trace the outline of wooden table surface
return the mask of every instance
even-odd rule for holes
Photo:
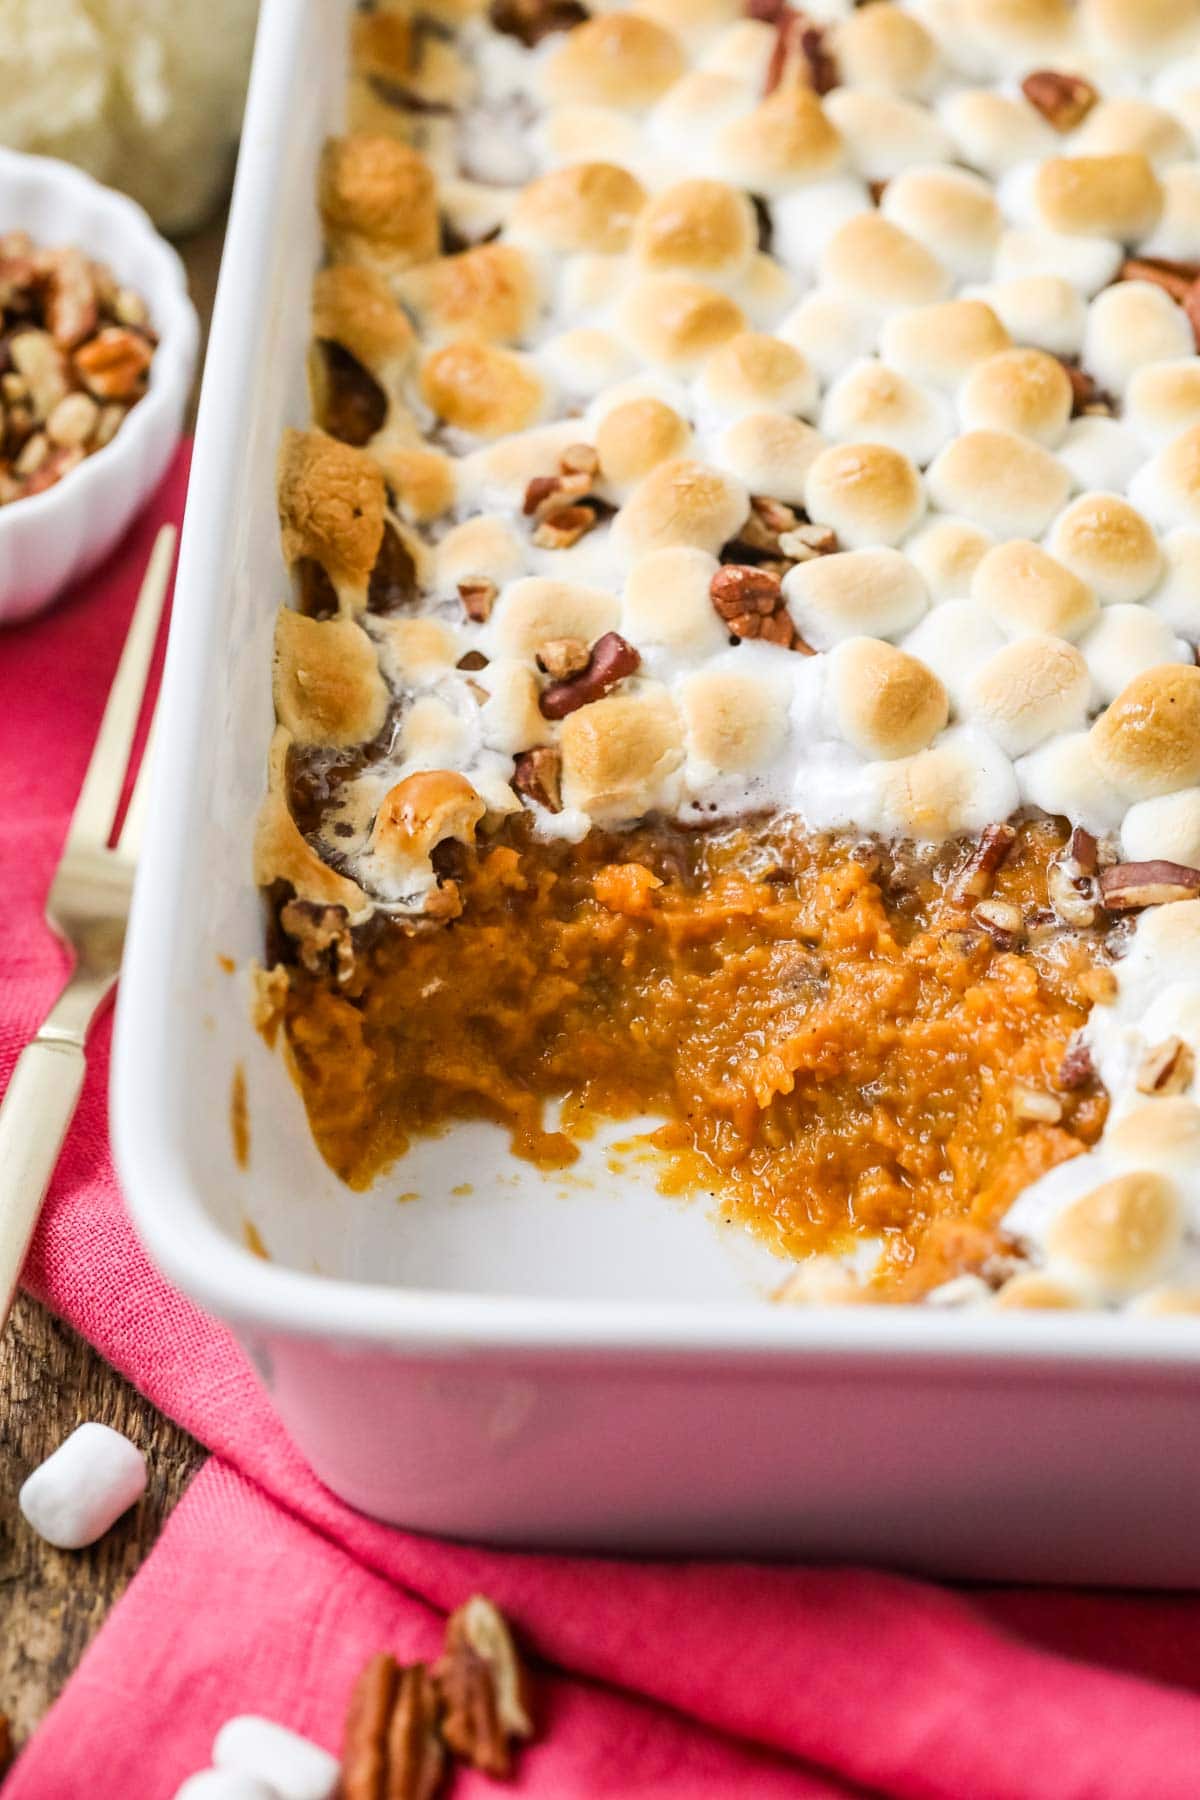
[[[110,1369],[79,1336],[25,1296],[20,1296],[0,1346],[0,1619],[0,1713],[9,1717],[16,1746],[25,1740],[54,1699],[112,1605],[132,1577],[205,1452],[187,1434],[170,1423]],[[16,1497],[21,1482],[81,1420],[100,1420],[127,1434],[147,1454],[150,1484],[142,1502],[92,1549],[70,1553],[54,1550],[28,1528],[17,1510]],[[225,223],[220,219],[179,246],[187,267],[193,296],[207,332]]]

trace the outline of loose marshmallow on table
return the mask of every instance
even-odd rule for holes
[[[254,1776],[231,1770],[209,1769],[189,1777],[176,1792],[175,1800],[281,1800],[280,1791]]]
[[[339,1761],[319,1746],[271,1720],[253,1715],[242,1715],[229,1720],[218,1733],[213,1746],[213,1760],[218,1770],[256,1778],[269,1784],[281,1800],[330,1800],[339,1778]]]
[[[148,1482],[144,1456],[128,1439],[106,1425],[88,1421],[71,1434],[57,1450],[26,1479],[19,1493],[19,1508],[34,1531],[60,1549],[79,1549],[95,1542],[140,1498]]]

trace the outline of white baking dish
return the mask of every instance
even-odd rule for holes
[[[245,980],[222,973],[220,955],[244,965],[262,950],[262,913],[250,876],[250,843],[272,721],[269,682],[272,613],[284,590],[272,495],[279,429],[306,416],[302,372],[308,281],[318,253],[313,170],[322,133],[336,120],[348,0],[266,0],[201,412],[164,692],[160,759],[119,1007],[114,1116],[118,1162],[138,1227],[159,1265],[192,1297],[234,1323],[300,1446],[329,1485],[357,1506],[409,1526],[514,1543],[857,1556],[959,1575],[1200,1585],[1194,1498],[1200,1484],[1200,1332],[1189,1322],[1062,1315],[942,1315],[930,1310],[795,1310],[765,1304],[763,1255],[710,1219],[708,1204],[664,1201],[634,1160],[614,1173],[601,1146],[570,1179],[544,1178],[512,1160],[499,1133],[473,1126],[421,1146],[367,1197],[344,1191],[318,1160],[282,1063],[250,1031]],[[228,1120],[236,1064],[246,1069],[252,1141],[248,1170],[237,1167]],[[243,1248],[249,1219],[272,1254],[268,1263]]]

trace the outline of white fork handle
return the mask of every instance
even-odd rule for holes
[[[75,1112],[86,1069],[85,1052],[76,1042],[33,1040],[19,1056],[0,1110],[0,1330],[6,1322],[28,1246],[67,1132]]]

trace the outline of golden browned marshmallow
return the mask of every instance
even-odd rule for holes
[[[539,285],[533,264],[521,250],[512,244],[498,242],[481,245],[410,269],[397,279],[397,294],[416,315],[426,339],[474,338],[489,342],[517,343],[528,335],[539,310]]]
[[[951,434],[952,422],[946,402],[937,398],[886,364],[870,358],[852,367],[830,390],[820,417],[821,430],[829,437],[841,441],[867,441],[885,444],[919,465],[928,462]]]
[[[723,281],[734,279],[744,270],[757,245],[757,230],[753,206],[744,194],[725,183],[707,179],[689,179],[660,190],[641,210],[634,225],[632,246],[635,257],[650,274],[686,273],[702,279]]]
[[[359,263],[388,275],[437,256],[439,232],[434,176],[420,154],[391,136],[355,134],[327,141],[320,165],[319,202],[330,249],[335,260]]]
[[[721,471],[696,461],[681,459],[658,464],[638,485],[617,516],[613,532],[626,555],[633,558],[670,545],[689,544],[715,555],[737,533],[749,511],[749,493],[743,484]]]
[[[1133,1301],[1130,1310],[1145,1316],[1158,1317],[1200,1314],[1200,1287],[1181,1284],[1153,1288]]]
[[[632,173],[615,163],[597,161],[576,163],[554,170],[529,183],[517,197],[509,222],[510,234],[524,237],[563,255],[588,252],[606,255],[622,253],[628,246],[635,220],[646,199],[644,188]]]
[[[880,92],[837,87],[826,97],[826,111],[844,138],[851,161],[866,181],[889,180],[909,165],[949,160],[955,154],[952,139],[931,110],[908,100]]]
[[[530,360],[509,350],[468,339],[445,344],[428,355],[421,369],[421,394],[432,411],[448,424],[480,438],[494,438],[525,429],[537,420],[545,401],[545,388]]]
[[[685,63],[682,47],[672,31],[639,14],[611,12],[594,17],[566,33],[544,67],[544,90],[556,105],[594,105],[626,110],[642,110],[652,105],[683,72]]]
[[[1071,0],[962,0],[959,28],[967,34],[968,41],[977,40],[1005,60],[1015,59],[1020,63],[1061,53],[1068,47],[1072,20]]]
[[[379,448],[373,446],[372,453],[382,468],[388,489],[401,516],[413,523],[426,523],[441,516],[453,505],[455,497],[455,466],[451,459],[440,452],[423,446]]]
[[[382,277],[372,269],[337,263],[318,272],[313,284],[312,321],[314,339],[340,344],[389,391],[411,360],[415,340],[412,325]]]
[[[471,678],[488,693],[481,714],[487,747],[508,756],[552,742],[553,728],[539,711],[540,685],[532,668],[523,661],[498,659]]]
[[[253,879],[259,888],[270,888],[276,881],[288,882],[298,899],[316,904],[344,907],[353,920],[363,918],[369,909],[367,897],[357,883],[333,870],[319,858],[298,828],[286,805],[287,760],[293,739],[281,725],[273,733],[268,759],[269,786],[256,823],[253,858]]]
[[[1077,647],[1057,637],[1031,633],[1010,643],[990,658],[968,682],[966,711],[971,719],[982,726],[1010,757],[1022,756],[1049,737],[1081,726],[1086,716],[1091,684],[1087,662]]]
[[[290,430],[284,434],[279,457],[277,487],[283,552],[290,569],[307,558],[322,566],[332,583],[343,611],[365,608],[369,581],[383,538],[386,497],[382,471],[371,456],[319,433]]]
[[[1100,293],[1090,306],[1083,348],[1083,365],[1101,387],[1121,396],[1133,374],[1143,365],[1194,355],[1195,339],[1187,315],[1166,292],[1147,281],[1122,281]]]
[[[920,21],[897,5],[884,2],[857,9],[837,25],[834,36],[834,54],[843,83],[862,89],[874,89],[920,100],[925,95],[937,73],[938,57],[935,42]]]
[[[716,32],[739,21],[743,15],[741,0],[639,0],[638,12],[674,32],[686,42],[690,40],[698,44],[707,43]]]
[[[1190,354],[1184,358],[1142,365],[1132,375],[1126,392],[1124,414],[1126,422],[1151,444],[1161,446],[1192,426],[1200,425],[1200,360]]]
[[[1083,1306],[1082,1296],[1069,1285],[1052,1277],[1040,1270],[1026,1270],[1013,1275],[996,1293],[991,1303],[994,1309],[1077,1310]]]
[[[951,730],[932,746],[912,756],[876,764],[879,800],[889,832],[927,842],[979,831],[987,824],[1005,816],[1016,804],[1016,787],[1008,760],[996,749],[990,759],[982,758],[977,735]]]
[[[777,412],[749,412],[729,426],[721,436],[718,448],[720,465],[736,477],[752,493],[763,494],[797,507],[805,503],[807,478],[812,465],[826,442],[814,428],[796,418]]]
[[[277,615],[274,648],[274,699],[277,718],[297,743],[347,746],[372,740],[382,727],[388,711],[388,691],[380,673],[374,645],[361,627],[350,619],[313,620],[283,606]]]
[[[704,399],[724,416],[735,417],[751,409],[797,414],[809,412],[817,398],[817,379],[808,361],[797,348],[783,339],[762,332],[740,332],[725,341],[704,364],[700,379],[700,391]]]
[[[919,575],[907,557],[891,548],[871,548],[819,557],[796,565],[784,578],[784,592],[793,624],[808,644],[821,651],[844,639],[861,636],[894,638],[914,626],[927,609],[927,596]]]
[[[980,362],[1010,346],[1009,334],[990,305],[980,300],[966,299],[940,302],[900,312],[887,320],[880,335],[880,350],[887,362],[913,379],[951,390]]]
[[[636,350],[649,361],[684,374],[698,367],[720,344],[747,326],[742,310],[726,293],[688,278],[664,275],[645,278],[630,286],[620,305],[619,316],[622,328]]]
[[[417,688],[431,684],[450,673],[458,657],[460,645],[458,635],[441,619],[429,616],[387,617],[377,620],[374,628],[380,643],[382,659],[389,675],[398,686]]]
[[[606,591],[555,578],[534,576],[517,580],[508,587],[498,603],[493,616],[494,643],[503,656],[533,658],[544,642],[571,637],[590,645],[618,624],[618,604],[615,596]]]
[[[983,606],[1007,636],[1024,637],[1034,632],[1072,641],[1081,636],[1099,617],[1099,604],[1093,592],[1082,579],[1031,540],[1013,538],[988,550],[977,565],[971,585],[971,597]]]
[[[1166,663],[1136,675],[1094,723],[1090,735],[1095,760],[1105,778],[1130,800],[1144,800],[1200,783],[1200,667]]]
[[[812,520],[833,527],[841,543],[851,549],[875,544],[894,545],[916,524],[924,505],[920,478],[913,464],[897,451],[880,444],[850,443],[831,446],[820,453],[810,466],[805,487],[805,505]]]
[[[1149,511],[1153,499],[1157,522],[1173,525],[1195,525],[1200,523],[1200,425],[1189,427],[1168,443],[1141,473],[1147,479],[1148,493],[1139,496]],[[1135,480],[1134,492],[1139,490]]]
[[[1121,848],[1126,861],[1168,860],[1189,867],[1200,867],[1200,788],[1192,788],[1138,803],[1128,809],[1121,826]]]
[[[1070,473],[1050,452],[1030,440],[1004,430],[970,430],[948,444],[931,465],[927,477],[930,495],[940,510],[962,515],[999,536],[1038,536],[1063,505],[1070,489]]]
[[[1142,598],[1154,587],[1162,572],[1162,556],[1155,534],[1143,516],[1120,495],[1090,492],[1077,498],[1057,520],[1047,544],[1053,555],[1091,587],[1102,603],[1133,602]]]
[[[950,275],[937,258],[911,235],[876,212],[866,211],[851,217],[832,235],[821,258],[821,279],[874,310],[893,311],[939,301],[950,287]]]
[[[924,580],[932,598],[937,602],[964,598],[971,592],[972,582],[977,567],[992,545],[991,536],[969,522],[958,518],[941,516],[933,519],[906,543],[905,551]]]
[[[485,811],[484,802],[465,776],[447,769],[412,773],[389,790],[379,809],[371,835],[371,850],[393,864],[407,865],[424,861],[440,843],[453,840],[469,846],[474,842],[476,828]]]
[[[1071,383],[1059,359],[1037,349],[1011,348],[976,364],[965,381],[960,396],[961,415],[966,428],[993,428],[1011,431],[1051,447],[1060,442],[1071,416],[1073,397]]]
[[[672,803],[678,793],[678,778],[684,755],[681,722],[667,689],[649,683],[636,693],[616,693],[574,711],[562,723],[560,741],[562,760],[562,795],[565,808],[585,811],[597,823],[625,822]]]
[[[890,759],[922,751],[946,725],[949,709],[947,693],[939,678],[917,657],[872,637],[855,637],[839,643],[831,654],[829,676],[831,697],[839,731],[849,744],[868,759]]]
[[[1109,1127],[1104,1138],[1104,1155],[1119,1167],[1152,1170],[1163,1174],[1187,1176],[1200,1164],[1200,1105],[1182,1095],[1171,1095],[1155,1099],[1137,1107]]]
[[[751,674],[728,668],[702,670],[686,678],[681,685],[680,700],[688,757],[699,766],[701,781],[760,769],[777,755],[786,737],[786,690]]]
[[[845,157],[841,137],[812,90],[792,83],[783,83],[751,112],[738,115],[720,127],[716,140],[718,164],[739,185],[767,195],[785,193],[797,184],[826,177],[840,167]]]
[[[521,573],[525,565],[525,545],[517,535],[508,519],[494,514],[480,514],[466,519],[446,533],[436,546],[436,576],[439,593],[453,594],[459,581],[483,577],[500,587]]]
[[[1165,56],[1186,46],[1194,33],[1196,22],[1195,0],[1080,0],[1080,23],[1086,34],[1106,56],[1117,61],[1143,65],[1157,63]]]
[[[1162,206],[1162,190],[1151,165],[1144,155],[1132,153],[1098,156],[1051,158],[1042,164],[1035,179],[1035,197],[1043,223],[1054,230],[1073,235],[1103,236],[1129,243],[1149,233],[1157,222]]]
[[[959,147],[962,160],[994,179],[1023,162],[1032,162],[1054,152],[1062,143],[1036,110],[1021,97],[999,93],[991,89],[961,89],[950,93],[943,107],[943,119]]]
[[[1059,1266],[1087,1282],[1106,1298],[1119,1298],[1139,1289],[1163,1272],[1179,1247],[1184,1225],[1182,1200],[1177,1186],[1161,1173],[1145,1170],[1118,1175],[1067,1205],[1051,1222],[1046,1233],[1046,1252],[1052,1268]]]
[[[603,480],[622,499],[652,469],[662,462],[679,459],[687,450],[691,439],[690,426],[672,407],[651,395],[619,403],[599,421],[594,435]]]
[[[727,633],[713,605],[710,592],[712,579],[719,566],[714,556],[689,546],[675,546],[648,553],[633,565],[624,589],[620,629],[623,636],[641,648],[661,647],[687,659],[714,656],[727,646]]]
[[[934,165],[913,167],[903,171],[887,184],[881,204],[882,214],[921,243],[961,279],[981,279],[989,275],[1003,220],[989,184],[978,176],[962,169]]]
[[[1090,111],[1073,139],[1072,148],[1079,154],[1089,155],[1127,153],[1139,153],[1158,166],[1190,159],[1192,152],[1189,139],[1178,119],[1169,111],[1144,99],[1123,95],[1101,99]]]

